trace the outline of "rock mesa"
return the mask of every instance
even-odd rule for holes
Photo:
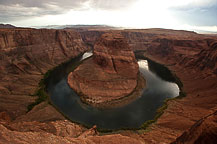
[[[75,90],[80,96],[82,101],[86,103],[96,107],[105,108],[117,106],[121,106],[125,104],[129,103],[138,96],[141,95],[137,92],[141,91],[144,86],[144,80],[139,74],[139,70],[138,65],[133,52],[130,48],[126,40],[119,34],[108,33],[101,36],[94,46],[93,57],[86,60],[72,72],[68,75],[68,82],[71,88]]]

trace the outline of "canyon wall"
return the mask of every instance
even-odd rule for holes
[[[175,141],[177,137],[181,136],[181,138],[177,139],[177,143],[186,139],[186,143],[191,143],[190,138],[181,135],[185,131],[190,134],[193,133],[189,128],[203,118],[217,111],[217,51],[217,36],[201,35],[192,32],[156,29],[140,30],[118,30],[113,32],[121,33],[127,40],[133,50],[141,53],[145,56],[168,67],[182,81],[183,85],[182,89],[187,95],[181,99],[172,100],[167,102],[168,106],[164,113],[158,120],[158,121],[149,127],[149,131],[123,131],[113,134],[100,136],[93,128],[89,130],[77,124],[72,123],[67,120],[46,101],[34,107],[31,111],[27,113],[27,106],[35,101],[36,97],[31,96],[37,89],[38,83],[46,71],[71,58],[89,49],[95,42],[102,33],[108,32],[107,30],[95,31],[86,31],[78,32],[69,29],[65,30],[48,30],[44,29],[40,30],[32,29],[1,29],[0,32],[0,124],[0,143],[21,143],[26,141],[50,143],[134,143],[169,143]],[[216,116],[207,118],[215,121]]]
[[[79,33],[71,30],[49,30],[43,29],[39,30],[33,29],[0,29],[0,91],[0,112],[4,111],[8,112],[10,116],[14,119],[19,116],[25,114],[27,110],[27,106],[34,101],[35,97],[31,97],[37,89],[38,83],[45,73],[50,69],[68,60],[89,49],[83,42],[81,38]]]
[[[108,143],[115,142],[127,144],[130,143],[141,144],[142,140],[118,134],[99,136],[95,128],[88,129],[78,124],[73,123],[69,121],[51,105],[46,101],[35,106],[32,110],[28,112],[27,107],[28,105],[34,103],[38,96],[33,96],[38,87],[39,82],[47,71],[72,58],[90,49],[89,43],[84,43],[79,33],[73,30],[68,29],[66,30],[52,30],[42,29],[38,30],[34,29],[0,29],[0,108],[0,143],[76,143],[83,144],[88,143],[92,144],[99,143]]]
[[[152,35],[149,40],[147,39],[146,45],[143,50],[139,47],[135,47],[134,46],[135,50],[142,51],[144,56],[149,58],[168,67],[182,82],[183,85],[182,90],[187,96],[183,98],[167,102],[168,106],[164,113],[158,120],[155,124],[150,127],[151,131],[143,135],[143,139],[145,139],[151,143],[159,143],[161,142],[170,143],[172,139],[181,135],[183,131],[188,129],[195,123],[202,118],[216,111],[217,111],[217,90],[217,74],[216,76],[217,60],[216,37],[201,35],[195,33],[182,31],[160,31],[157,29],[152,30]],[[148,30],[143,32],[143,35],[149,34],[151,32]],[[191,143],[190,141],[186,141],[186,143]],[[209,137],[209,134],[206,135]]]
[[[197,121],[190,129],[186,131],[171,144],[182,144],[186,143],[191,144],[199,143],[204,144],[215,144],[217,140],[217,136],[216,138],[217,132],[217,112],[216,110],[213,114],[209,114],[209,115]]]

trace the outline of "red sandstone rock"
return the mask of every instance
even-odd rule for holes
[[[0,29],[0,65],[1,69],[0,74],[0,112],[5,111],[14,119],[21,115],[25,115],[27,110],[27,106],[35,101],[35,97],[29,96],[34,94],[37,89],[38,84],[40,80],[47,71],[52,68],[63,62],[68,60],[89,49],[83,42],[79,34],[73,30],[49,30],[43,29],[39,30],[35,29],[17,29]]]
[[[0,121],[12,122],[11,121],[11,117],[5,112],[0,112]]]
[[[215,59],[217,51],[215,48],[215,44],[216,38],[211,36],[199,35],[198,34],[178,31],[171,31],[171,33],[162,33],[160,32],[153,37],[149,42],[148,46],[144,48],[144,55],[149,58],[157,62],[165,65],[179,77],[183,84],[183,89],[187,96],[183,98],[168,102],[168,107],[165,111],[163,115],[159,118],[156,124],[150,127],[151,131],[142,135],[143,139],[149,143],[169,143],[175,140],[175,138],[181,135],[184,131],[192,126],[195,122],[208,114],[216,108],[217,94],[216,88],[217,84],[217,77],[215,73],[216,61]],[[158,38],[168,41],[172,42],[164,44],[169,44],[170,49],[166,49],[162,42],[154,39],[160,39]],[[212,39],[212,46],[208,43],[208,39]],[[204,67],[201,70],[200,66]],[[143,33],[146,35],[147,31]],[[155,34],[154,30],[152,34]],[[208,65],[211,64],[212,66]]]
[[[133,52],[130,48],[127,42],[123,37],[123,36],[118,34],[108,33],[109,34],[104,34],[96,43],[94,47],[94,51],[93,55],[94,63],[98,64],[105,72],[110,73],[115,73],[122,76],[129,78],[133,78],[135,79],[137,78],[138,70],[138,65]]]
[[[119,106],[126,104],[126,99],[124,103],[120,102],[128,97],[128,100],[132,101],[131,95],[130,97],[129,94],[133,93],[137,86],[138,82],[138,65],[133,52],[128,45],[124,38],[121,35],[109,33],[103,35],[94,46],[93,58],[91,58],[85,61],[72,72],[68,75],[68,82],[71,88],[73,88],[77,93],[81,95],[81,99],[86,103],[102,108],[109,107],[113,107],[115,102],[120,101]],[[138,97],[140,95],[134,95],[134,97]],[[140,86],[140,92],[142,89]]]
[[[86,50],[78,33],[71,30],[60,30],[59,34],[54,30],[15,29],[13,30],[5,29],[0,31],[0,110],[3,114],[0,121],[0,143],[24,143],[27,141],[31,143],[103,143],[146,143],[151,144],[170,143],[180,136],[200,119],[206,116],[216,109],[217,94],[216,59],[216,36],[201,35],[191,32],[155,29],[139,30],[126,30],[120,31],[128,41],[133,50],[141,50],[146,51],[146,56],[162,64],[166,65],[180,78],[184,85],[183,89],[188,95],[181,99],[170,101],[167,108],[164,113],[155,124],[150,127],[148,131],[138,131],[138,134],[130,131],[119,131],[118,134],[104,134],[104,136],[91,136],[81,139],[75,138],[84,133],[85,129],[76,124],[64,120],[65,118],[49,104],[43,103],[35,107],[31,112],[27,113],[27,105],[33,102],[35,98],[28,95],[33,94],[38,85],[43,73],[62,62],[67,60]],[[89,36],[85,38],[91,43],[95,42],[96,37],[92,38],[97,32],[92,33],[88,32]],[[170,49],[166,49],[159,39],[167,39]],[[206,126],[206,122],[199,126],[197,130],[206,131]],[[209,116],[207,123],[210,127],[214,116]],[[8,124],[7,117],[4,111],[11,117],[12,121]],[[191,138],[197,138],[194,131],[190,131]],[[214,63],[215,65],[208,66],[209,62]],[[62,49],[67,49],[65,55]],[[63,43],[61,48],[59,40]],[[64,42],[67,47],[64,48]],[[82,35],[86,34],[85,30]],[[211,129],[216,127],[211,126]],[[167,54],[164,53],[165,49]]]
[[[216,144],[217,140],[217,110],[216,112],[205,117],[194,124],[189,130],[184,132],[181,136],[177,138],[175,142],[171,143],[174,144]]]
[[[128,144],[141,144],[143,143],[141,139],[137,139],[126,136],[125,136],[118,134],[100,136],[94,127],[88,130],[76,124],[74,124],[67,120],[58,120],[60,121],[44,122],[39,122],[35,121],[29,122],[16,122],[5,124],[7,123],[1,123],[1,120],[0,123],[0,143],[11,143],[15,144],[20,143],[45,143],[49,144],[50,143],[73,144],[87,144],[85,143],[94,144],[102,143],[109,144],[113,143]]]
[[[156,124],[150,127],[150,131],[140,136],[146,141],[144,142],[157,144],[160,143],[169,143],[173,141],[198,120],[210,113],[216,106],[217,96],[217,87],[216,64],[216,56],[217,52],[216,47],[216,36],[212,35],[200,35],[193,32],[171,30],[153,29],[149,29],[145,30],[128,30],[120,31],[128,41],[134,51],[141,51],[145,52],[145,56],[161,64],[165,65],[179,77],[183,84],[183,89],[187,94],[187,96],[179,100],[169,101],[167,110],[164,113],[158,120]]]

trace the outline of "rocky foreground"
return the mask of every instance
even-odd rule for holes
[[[101,36],[94,46],[93,57],[85,61],[72,72],[68,75],[68,83],[72,89],[74,89],[80,96],[82,101],[86,103],[95,107],[102,108],[110,108],[119,107],[129,103],[141,95],[143,88],[145,88],[145,81],[139,73],[138,65],[133,52],[130,48],[126,40],[121,35],[114,33],[108,33]]]
[[[165,65],[179,77],[183,84],[183,91],[187,94],[185,98],[169,101],[168,107],[156,123],[152,125],[145,131],[121,131],[111,134],[100,134],[96,131],[95,127],[89,130],[77,124],[69,122],[54,108],[46,101],[34,107],[31,111],[27,112],[27,106],[35,101],[36,97],[32,96],[37,89],[38,83],[46,71],[71,58],[89,49],[89,46],[94,44],[101,34],[108,32],[105,30],[95,30],[78,32],[69,29],[65,30],[55,30],[15,29],[1,29],[0,32],[0,143],[91,143],[95,144],[100,143],[121,143],[125,144],[140,143],[151,143],[155,144],[164,143],[192,143],[196,142],[201,143],[205,141],[213,144],[216,137],[217,85],[217,40],[216,36],[206,35],[200,35],[193,32],[154,29],[142,30],[132,30],[112,31],[122,34],[127,40],[133,50],[142,52],[146,57]]]

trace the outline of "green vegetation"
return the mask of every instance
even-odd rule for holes
[[[164,110],[166,110],[168,106],[168,102],[172,100],[180,99],[186,96],[186,93],[182,91],[181,90],[180,88],[179,96],[178,96],[174,98],[167,99],[165,100],[163,105],[156,111],[156,114],[153,120],[145,121],[147,122],[143,123],[139,129],[140,131],[141,129],[145,130],[152,124],[156,122],[161,116],[164,112]]]
[[[48,78],[51,71],[50,69],[44,76],[43,80],[42,78],[41,81],[39,83],[39,88],[35,93],[33,96],[38,96],[38,97],[35,102],[29,105],[28,104],[27,110],[28,108],[28,112],[33,109],[33,107],[41,103],[42,102],[47,100],[48,98],[48,94],[46,92],[45,80]]]
[[[151,120],[147,121],[141,125],[140,129],[145,129],[151,124],[155,122],[155,120]]]
[[[33,109],[33,107],[39,104],[44,101],[48,101],[48,103],[52,103],[49,101],[49,97],[46,90],[46,87],[48,79],[52,72],[53,72],[58,69],[59,69],[64,66],[68,64],[69,64],[75,60],[77,60],[81,58],[82,54],[79,55],[75,58],[73,58],[65,62],[64,62],[50,70],[49,70],[45,73],[43,77],[40,81],[38,85],[38,89],[37,90],[32,96],[37,96],[37,98],[34,103],[30,104],[27,108],[28,109],[27,113],[28,112]],[[70,72],[71,71],[79,65],[79,63],[78,63],[68,70],[66,71]]]

